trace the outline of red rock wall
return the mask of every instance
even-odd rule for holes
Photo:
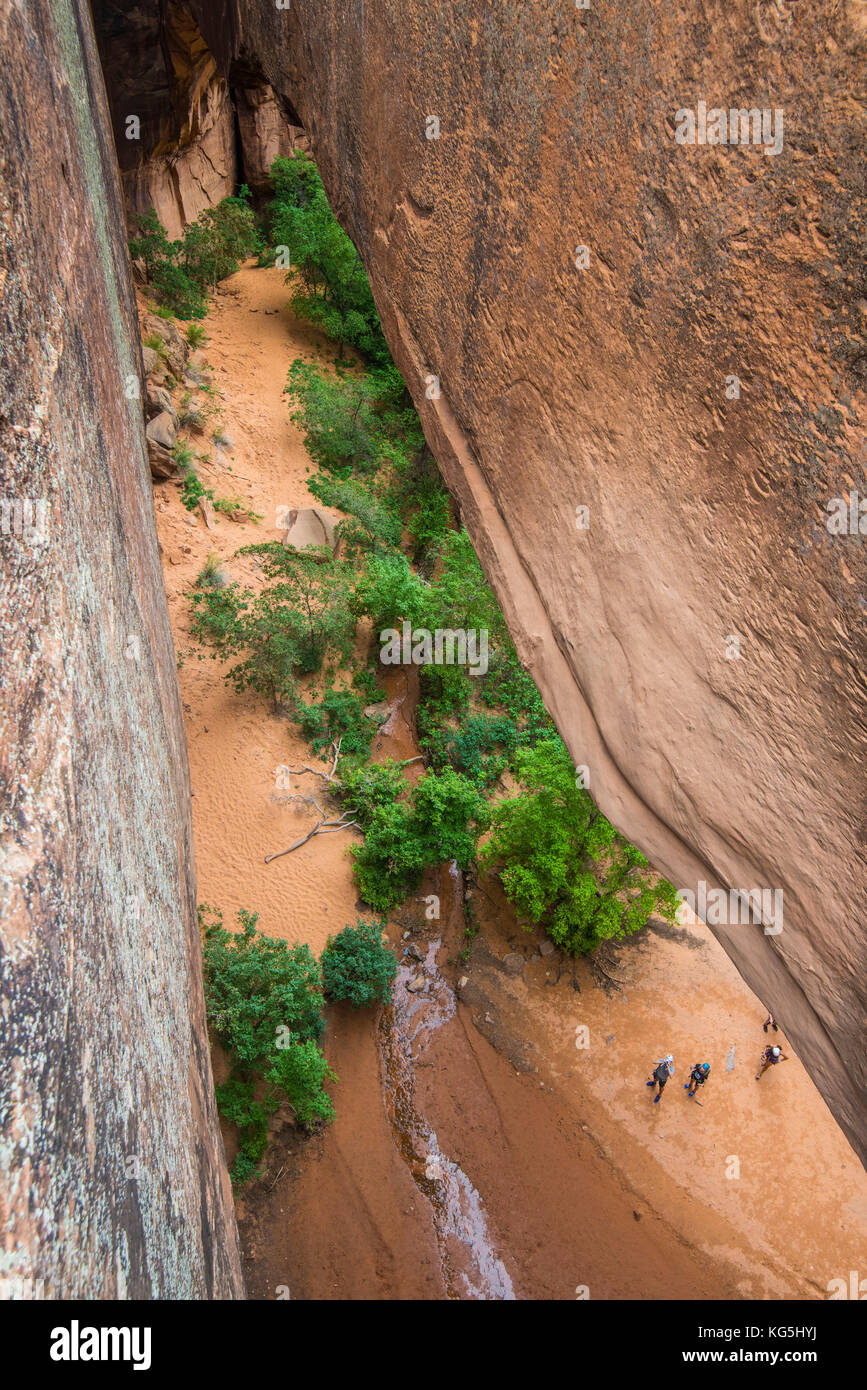
[[[600,806],[677,884],[783,891],[784,930],[769,936],[753,923],[715,930],[759,998],[776,1011],[846,1133],[865,1153],[863,1039],[867,717],[864,536],[828,533],[826,502],[853,489],[866,498],[864,439],[867,291],[863,276],[864,128],[859,93],[867,50],[867,20],[860,0],[808,5],[796,0],[620,0],[579,9],[565,0],[451,0],[295,0],[287,11],[266,0],[190,0],[222,71],[252,60],[301,117],[336,211],[365,258],[388,338],[521,650]],[[699,104],[784,111],[782,150],[678,144],[676,112]],[[576,529],[577,507],[589,508],[589,530]],[[738,376],[740,398],[727,397],[727,378]],[[427,377],[438,377],[440,397],[426,396]],[[587,269],[576,268],[576,247],[587,247]]]
[[[0,1156],[0,1277],[40,1281],[43,1296],[58,1298],[199,1298],[244,1296],[232,1197],[217,1123],[203,1003],[186,746],[157,546],[140,395],[142,368],[114,151],[87,3],[69,0],[0,8],[2,163],[0,167],[0,306],[4,350],[0,358],[2,725],[0,768],[4,792],[0,839]]]

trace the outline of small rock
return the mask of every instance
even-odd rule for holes
[[[142,357],[145,377],[149,376],[155,371],[159,361],[158,353],[153,349],[144,345],[142,348]]]
[[[198,525],[196,519],[192,514],[188,514],[186,518],[186,523],[194,527]]]
[[[405,953],[420,962],[424,961],[425,957],[424,953],[417,944],[411,943],[406,949]]]
[[[547,939],[541,942],[538,947],[538,950],[541,956],[546,957],[553,953],[555,949],[554,943]]]
[[[514,976],[519,975],[523,970],[525,963],[524,957],[519,953],[508,953],[502,958],[502,963],[507,973]]]
[[[462,976],[458,982],[458,989],[463,990],[466,986],[468,982],[468,976]]]
[[[424,976],[419,974],[412,980],[406,983],[406,988],[407,990],[414,993],[419,992],[424,988],[425,983]]]
[[[214,508],[210,500],[207,497],[203,496],[198,499],[198,506],[207,528],[212,531],[215,529],[215,513]]]

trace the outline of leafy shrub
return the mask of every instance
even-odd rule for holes
[[[308,1127],[318,1120],[330,1123],[334,1117],[333,1101],[324,1088],[326,1081],[338,1079],[329,1066],[321,1050],[311,1038],[280,1050],[275,1061],[266,1074],[267,1080],[285,1095],[295,1112],[298,1122]]]
[[[270,698],[275,708],[296,696],[296,671],[308,673],[319,669],[327,654],[346,661],[351,654],[355,623],[348,606],[349,578],[345,568],[334,561],[327,548],[292,551],[275,542],[241,548],[238,554],[260,556],[266,580],[273,581],[257,594],[234,583],[218,591],[200,589],[192,596],[193,614],[191,629],[193,636],[211,646],[220,657],[244,656],[225,676],[239,693],[249,688]]]
[[[324,1085],[337,1079],[316,1043],[324,1028],[321,970],[308,946],[269,938],[256,931],[257,915],[241,910],[238,914],[240,932],[232,934],[223,927],[221,914],[202,904],[198,911],[202,929],[205,994],[208,1024],[229,1055],[234,1069],[227,1083],[216,1088],[219,1111],[240,1130],[240,1144],[231,1179],[238,1186],[256,1176],[267,1145],[267,1122],[283,1098],[290,1103],[298,1123],[308,1126],[319,1120],[333,1120],[333,1105]],[[256,1086],[264,1087],[263,1100],[253,1099]]]
[[[364,715],[365,701],[351,690],[327,688],[319,702],[306,703],[299,699],[296,705],[296,714],[303,733],[310,743],[315,753],[321,753],[341,738],[341,753],[342,757],[367,756],[376,727],[375,722]]]
[[[513,721],[505,716],[494,716],[478,712],[467,717],[447,741],[445,754],[452,766],[469,778],[477,787],[484,788],[493,785],[507,767],[518,743],[518,732]]]
[[[386,629],[400,629],[403,621],[420,626],[431,626],[428,620],[429,588],[413,571],[402,551],[372,555],[352,594],[352,609],[358,616],[367,615],[372,619],[374,637],[378,640],[381,632]]]
[[[206,344],[208,340],[206,331],[203,325],[196,323],[190,323],[186,330],[186,337],[188,345],[194,350]]]
[[[498,804],[492,814],[492,835],[480,855],[482,866],[496,865],[504,890],[519,914],[534,923],[542,922],[551,939],[573,956],[592,951],[606,939],[623,937],[640,929],[654,910],[672,921],[678,903],[672,885],[647,873],[648,863],[639,850],[623,838],[597,809],[588,792],[576,784],[577,777],[567,750],[558,738],[518,752],[515,770],[523,788],[518,795]]]
[[[202,497],[212,500],[214,495],[213,490],[205,487],[198,475],[192,467],[188,467],[183,478],[181,490],[181,500],[184,507],[189,511],[194,511]]]
[[[324,505],[334,507],[350,515],[338,522],[337,535],[344,555],[375,553],[400,547],[402,529],[400,520],[370,488],[353,479],[341,480],[318,475],[309,480],[309,489]]]
[[[315,366],[297,359],[291,364],[285,390],[297,407],[291,418],[303,430],[305,447],[322,472],[347,479],[354,470],[370,473],[378,464],[381,429],[376,409],[380,394],[376,383],[370,376],[341,378],[327,375]]]
[[[407,792],[405,799],[375,805],[361,822],[365,832],[364,844],[351,846],[356,879],[361,897],[377,911],[386,912],[418,887],[425,868],[454,860],[461,869],[466,869],[474,856],[478,838],[489,822],[485,800],[472,784],[449,767],[439,774],[430,771]]]
[[[238,913],[240,932],[231,933],[224,928],[219,912],[207,920],[205,915],[213,911],[204,904],[201,913],[204,929],[203,961],[207,985],[206,999],[208,1021],[222,1045],[242,1063],[258,1069],[275,1055],[276,1043],[285,1028],[300,1040],[320,1038],[323,1028],[321,971],[307,944],[288,945],[284,940],[269,938],[256,930],[258,915],[242,910]]]
[[[296,151],[290,159],[277,159],[270,169],[275,195],[267,213],[271,244],[288,247],[292,267],[287,280],[298,270],[302,283],[291,304],[296,315],[313,323],[340,346],[340,357],[345,343],[353,347],[371,363],[390,361],[367,276],[355,247],[334,217],[314,162],[304,152]]]
[[[235,272],[243,259],[257,249],[259,242],[253,215],[243,196],[226,198],[187,227],[181,239],[170,243],[153,208],[138,218],[137,234],[129,242],[131,258],[143,260],[149,282],[162,303],[163,309],[183,319],[202,318],[207,310],[207,294],[213,291],[217,281]],[[199,325],[202,335],[197,342],[187,334],[191,346],[198,346],[205,336]]]
[[[394,953],[382,940],[384,923],[365,922],[359,918],[356,927],[347,926],[335,937],[330,937],[321,959],[325,992],[335,1000],[348,1000],[354,1008],[363,1007],[390,1000],[392,982],[397,972],[397,963]]]

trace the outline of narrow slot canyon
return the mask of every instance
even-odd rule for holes
[[[2,8],[0,214],[0,579],[3,655],[0,869],[0,1304],[71,1301],[66,1361],[91,1304],[150,1306],[157,1340],[182,1302],[231,1320],[250,1302],[627,1302],[638,1356],[664,1301],[679,1321],[668,1355],[748,1321],[823,1327],[813,1305],[867,1298],[864,911],[867,901],[867,518],[863,2],[836,0],[822,13],[794,3],[572,5],[568,0],[291,0],[15,0]]]

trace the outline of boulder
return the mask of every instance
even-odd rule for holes
[[[175,421],[169,411],[164,411],[149,420],[146,429],[147,439],[169,450],[173,448],[177,440],[177,430]]]
[[[309,548],[326,546],[334,553],[337,546],[335,530],[338,519],[332,516],[319,506],[310,508],[292,509],[287,516],[283,542],[284,547],[300,550]]]
[[[165,388],[149,383],[146,392],[146,413],[149,419],[159,415],[164,412],[168,414],[176,426],[178,418],[176,408],[169,392]]]
[[[168,367],[174,376],[179,380],[183,379],[191,350],[173,320],[164,319],[154,314],[147,314],[144,318],[142,328],[142,336],[146,338],[155,335],[162,339],[164,347],[163,356]]]
[[[178,464],[171,451],[152,439],[147,439],[147,452],[151,475],[154,480],[164,480],[173,476],[177,470]]]
[[[157,353],[153,348],[143,345],[142,348],[142,358],[145,377],[150,376],[157,369],[159,362],[159,357]]]

